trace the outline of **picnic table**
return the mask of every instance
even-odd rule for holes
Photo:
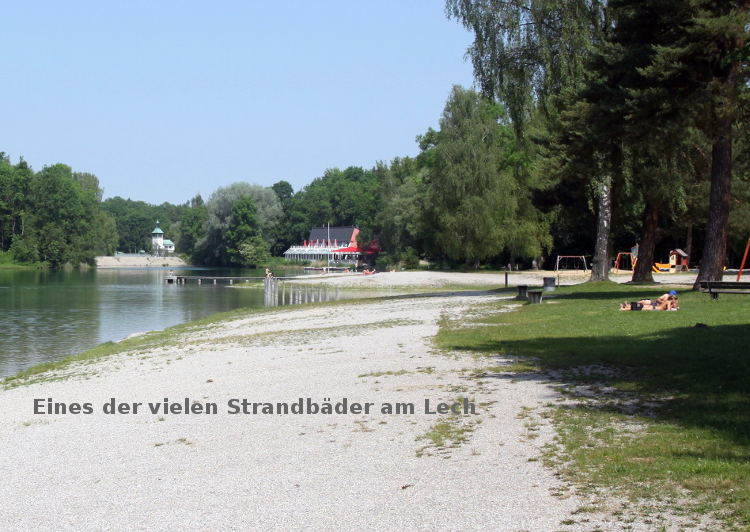
[[[701,293],[702,292],[710,294],[712,300],[718,299],[719,294],[750,294],[750,282],[732,281],[700,281],[699,284]]]

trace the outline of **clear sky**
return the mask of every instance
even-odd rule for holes
[[[106,197],[119,196],[156,203],[181,203],[200,192],[206,199],[214,189],[240,180],[268,186],[284,178],[297,190],[331,167],[372,166],[377,162],[418,153],[415,136],[436,125],[453,84],[472,86],[472,68],[464,56],[472,37],[460,24],[445,17],[443,0],[354,0],[218,1],[214,2],[131,0],[124,2],[70,0],[4,3],[0,36],[0,97],[0,147],[15,163],[22,155],[35,170],[58,162],[98,175]]]

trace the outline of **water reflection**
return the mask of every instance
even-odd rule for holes
[[[245,289],[232,287],[222,283],[198,285],[194,282],[181,285],[167,284],[163,281],[168,269],[112,269],[81,272],[0,271],[0,377],[11,375],[36,364],[61,358],[90,348],[107,341],[116,341],[137,332],[162,329],[219,312],[245,307],[273,306],[337,300],[352,296],[345,291],[314,286],[300,286],[275,279],[265,291],[259,283],[256,288]],[[179,274],[259,276],[255,271],[183,271]]]

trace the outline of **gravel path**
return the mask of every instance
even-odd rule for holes
[[[463,319],[500,296],[476,292],[471,295],[395,298],[368,302],[278,310],[191,329],[167,345],[67,368],[68,377],[0,391],[0,529],[27,530],[196,530],[200,529],[423,530],[633,530],[604,514],[575,514],[586,503],[539,461],[541,447],[553,438],[553,428],[540,414],[561,396],[542,376],[495,374],[476,377],[483,367],[503,362],[435,351],[432,340],[442,319]],[[228,414],[228,400],[247,398],[249,402],[294,403],[300,396],[321,403],[326,399],[375,404],[372,413],[299,415]],[[164,400],[218,404],[216,415],[149,413],[147,403]],[[34,398],[67,403],[91,403],[94,413],[87,415],[33,414]],[[477,415],[427,415],[423,401],[451,403],[465,397],[476,406]],[[108,400],[143,403],[140,414],[108,415],[100,410]],[[383,414],[377,410],[382,403],[414,403],[415,414]],[[454,432],[442,447],[424,437],[440,423]],[[433,275],[420,283],[455,284],[454,274]],[[408,273],[369,277],[382,280],[392,276],[403,287]],[[476,277],[478,284],[486,283],[486,274],[463,274]]]
[[[319,283],[346,288],[411,289],[436,288],[459,285],[468,286],[475,285],[480,286],[495,285],[499,287],[504,286],[505,278],[504,273],[488,273],[421,271],[410,271],[406,272],[380,272],[374,275],[364,275],[360,273],[341,274],[337,273],[305,276],[304,280],[300,281],[306,284]],[[541,286],[545,277],[559,278],[559,284],[563,285],[578,284],[589,280],[590,272],[568,270],[559,272],[539,270],[531,271],[510,272],[508,278],[509,285],[514,286],[523,284]],[[680,286],[691,286],[695,280],[697,273],[654,273],[654,280],[658,283]],[[609,275],[613,282],[624,283],[631,280],[632,274],[627,272]],[[724,280],[734,280],[734,275],[726,274]]]

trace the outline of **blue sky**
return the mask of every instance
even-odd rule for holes
[[[285,178],[297,190],[331,167],[372,166],[377,162],[418,153],[415,136],[436,125],[453,84],[472,86],[472,68],[464,56],[472,36],[455,21],[446,19],[442,0],[359,0],[195,2],[149,1],[110,2],[73,0],[64,2],[12,2],[4,5],[0,47],[2,61],[0,147],[15,163],[21,155],[37,170],[58,162],[98,175],[106,197],[121,196],[156,203],[182,203],[199,192],[206,198],[214,189],[240,180],[267,186]]]

